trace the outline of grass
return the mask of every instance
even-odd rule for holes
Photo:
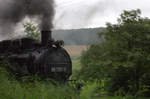
[[[0,68],[0,99],[150,99],[148,98],[136,98],[132,96],[125,97],[117,96],[112,97],[108,96],[97,96],[96,92],[97,90],[98,84],[96,83],[87,83],[82,87],[80,91],[76,89],[75,84],[70,83],[66,84],[58,84],[56,83],[55,85],[48,81],[42,81],[35,77],[32,78],[32,81],[28,82],[29,78],[28,77],[24,77],[22,80],[22,82],[20,82],[16,80],[6,72],[6,70],[2,68]],[[79,61],[80,59],[80,57],[74,57],[72,58],[73,62],[73,71],[80,70],[81,66]],[[97,92],[100,93],[101,93],[101,91]]]
[[[0,72],[0,99],[76,99],[77,97],[77,95],[75,91],[70,87],[66,85],[59,85],[61,84],[53,85],[53,84],[49,82],[43,81],[34,80],[33,82],[27,82],[29,83],[23,82],[19,82],[13,79],[11,80],[9,80],[9,78],[7,74],[8,73],[2,72]]]
[[[150,99],[150,98],[138,97],[139,98],[132,96],[128,96],[124,97],[118,96],[105,96],[107,97],[96,98],[99,99]]]
[[[74,73],[80,70],[81,68],[80,57],[71,57],[72,61],[72,67],[73,73]]]
[[[63,85],[59,84],[53,85],[52,83],[48,82],[35,80],[32,82],[27,82],[29,83],[23,82],[19,82],[14,79],[11,78],[11,81],[7,72],[6,72],[1,69],[0,70],[0,99],[150,99],[148,98],[142,98],[128,97],[122,97],[118,96],[114,97],[110,97],[94,96],[95,95],[95,91],[97,87],[97,84],[95,83],[88,83],[79,91],[78,89],[78,91],[72,87],[68,85],[64,84]],[[27,80],[25,79],[24,79],[25,81]]]
[[[75,71],[79,71],[81,68],[81,63],[77,61],[73,62],[72,63],[72,70]]]

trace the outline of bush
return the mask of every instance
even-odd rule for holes
[[[150,56],[150,45],[149,47],[150,41],[150,19],[140,17],[141,12],[138,8],[137,10],[125,11],[121,14],[119,19],[118,20],[118,24],[113,24],[107,23],[107,27],[105,32],[100,34],[100,37],[105,39],[100,43],[91,45],[89,49],[85,52],[81,58],[81,63],[82,67],[80,72],[79,73],[79,78],[80,78],[86,81],[94,81],[95,79],[100,81],[105,80],[105,89],[109,92],[113,94],[117,93],[116,92],[124,94],[122,95],[128,94],[135,95],[138,91],[145,88],[145,87],[149,89],[150,87],[149,82],[150,74],[149,76],[150,68],[150,60],[149,62]]]

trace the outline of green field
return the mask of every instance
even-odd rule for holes
[[[80,57],[71,57],[72,61],[72,66],[73,74],[76,70],[77,71],[81,69]]]

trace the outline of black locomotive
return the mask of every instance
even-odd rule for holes
[[[32,38],[24,38],[12,40],[5,40],[0,42],[0,60],[8,60],[12,67],[10,67],[12,72],[17,75],[19,76],[23,76],[31,74],[32,75],[36,74],[43,77],[48,77],[52,78],[56,80],[66,81],[72,73],[72,63],[69,55],[66,51],[62,46],[63,45],[63,41],[54,41],[51,36],[51,31],[42,31],[41,34],[41,43],[38,43],[37,40],[36,40]]]

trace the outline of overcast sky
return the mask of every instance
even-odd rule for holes
[[[104,27],[106,22],[115,23],[117,19],[122,12],[124,10],[128,10],[140,8],[142,12],[142,16],[146,17],[150,17],[150,8],[149,3],[150,5],[150,0],[55,0],[56,2],[56,13],[54,23],[56,29],[67,29],[78,28],[97,27]]]

